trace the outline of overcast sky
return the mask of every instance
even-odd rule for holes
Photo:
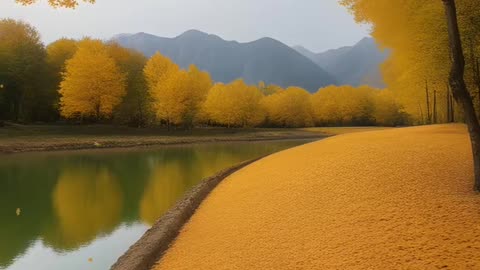
[[[75,10],[53,9],[45,4],[48,0],[40,0],[36,5],[25,7],[15,4],[13,0],[0,0],[0,17],[22,19],[34,25],[40,32],[44,41],[48,43],[62,37],[79,38],[86,36],[107,39],[119,33],[129,33],[144,32],[167,37],[174,37],[190,29],[196,29],[209,33],[218,35],[226,40],[249,41],[264,37],[272,37],[290,45],[300,45],[317,52],[353,44],[368,35],[368,27],[355,24],[352,17],[345,8],[339,5],[336,0],[97,0],[96,5],[82,4]]]

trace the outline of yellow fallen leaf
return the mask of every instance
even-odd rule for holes
[[[18,208],[16,210],[16,215],[19,216],[20,216],[21,212],[21,210],[22,209]]]

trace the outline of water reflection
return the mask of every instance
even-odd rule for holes
[[[36,269],[107,269],[141,234],[170,208],[185,192],[200,180],[236,163],[304,143],[305,141],[254,143],[236,144],[219,144],[173,147],[144,151],[133,151],[54,153],[26,154],[0,157],[0,269],[25,269],[25,265],[34,265]],[[94,263],[84,265],[89,256],[95,256]],[[22,209],[21,216],[16,215],[17,207]]]
[[[121,220],[123,197],[121,189],[117,181],[107,168],[93,167],[69,168],[64,170],[60,175],[52,194],[53,208],[55,213],[56,221],[55,226],[50,229],[44,238],[45,242],[56,250],[63,251],[74,250],[93,241],[99,235],[111,233],[120,222]]]
[[[157,165],[153,170],[149,182],[146,186],[144,194],[140,202],[140,216],[142,220],[149,225],[153,225],[156,220],[167,211],[172,204],[183,194],[186,185],[185,180],[185,175],[182,174],[182,168],[179,164],[171,163]]]

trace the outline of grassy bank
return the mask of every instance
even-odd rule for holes
[[[204,201],[158,264],[157,269],[423,269],[478,269],[480,265],[476,255],[480,250],[480,235],[478,231],[480,216],[480,197],[472,191],[473,179],[472,157],[466,128],[462,125],[438,125],[342,135],[277,153],[254,163],[226,178]]]
[[[136,147],[156,145],[181,144],[212,142],[247,141],[316,138],[334,135],[335,129],[257,129],[198,128],[189,131],[181,130],[167,130],[163,128],[145,128],[141,129],[106,125],[68,126],[38,125],[10,125],[0,128],[0,153],[10,153],[36,151],[47,151],[125,147]],[[356,130],[359,128],[350,128]]]

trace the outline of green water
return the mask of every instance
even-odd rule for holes
[[[240,162],[306,143],[308,141],[284,141],[274,142],[190,145],[139,150],[119,150],[87,151],[56,153],[37,153],[0,156],[0,269],[25,270],[31,269],[42,270],[108,269],[116,260],[132,244],[190,188],[206,177]],[[19,208],[21,215],[16,215]]]

